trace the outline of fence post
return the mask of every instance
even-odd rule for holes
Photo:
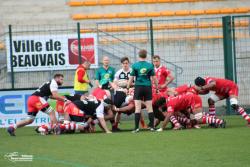
[[[79,65],[82,64],[81,51],[81,42],[80,29],[80,24],[78,21],[77,25],[77,29],[78,41],[78,61]]]
[[[12,27],[13,26],[9,25],[9,40],[10,44],[9,42],[10,47],[8,48],[10,48],[9,53],[10,51],[9,55],[10,53],[10,60],[11,74],[11,88],[14,89],[14,74],[13,61],[13,57],[12,42],[13,44],[12,39]]]
[[[154,41],[153,32],[154,34],[153,29],[153,20],[152,19],[148,20],[150,21],[150,37],[151,51],[151,62],[152,60],[152,59],[154,55]]]
[[[223,28],[223,37],[224,55],[224,60],[225,78],[226,78],[230,80],[235,81],[236,76],[235,74],[236,70],[235,61],[235,57],[233,53],[232,44],[232,27],[231,16],[226,16],[222,18]],[[227,100],[227,107],[226,114],[230,114],[229,115],[232,113],[229,100]]]

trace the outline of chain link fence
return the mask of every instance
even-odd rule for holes
[[[237,82],[239,86],[239,102],[247,108],[250,108],[250,91],[249,87],[250,83],[250,36],[250,16],[235,16],[231,19],[233,19],[233,34],[234,48],[234,52],[236,59],[236,60]]]

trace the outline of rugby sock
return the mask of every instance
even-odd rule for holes
[[[209,116],[215,116],[216,112],[215,105],[209,105]]]
[[[174,125],[176,128],[176,126],[180,126],[179,122],[178,121],[175,117],[176,116],[172,116],[171,115],[170,120]]]
[[[78,124],[77,124],[73,122],[65,124],[65,129],[68,130],[78,130],[79,129]]]
[[[144,119],[140,119],[140,123],[143,128],[147,126],[146,125]]]
[[[202,117],[202,124],[218,124],[216,125],[221,124],[223,123],[223,120],[216,118],[213,116],[208,116],[206,115]]]
[[[177,116],[176,119],[181,123],[185,124],[189,124],[190,123],[190,119],[186,118],[188,117],[183,117]]]
[[[135,113],[135,129],[139,129],[139,125],[141,114],[139,113]]]
[[[148,113],[149,121],[149,126],[150,128],[154,128],[154,114],[155,113],[152,112]]]
[[[241,114],[242,117],[247,121],[248,121],[249,124],[250,122],[250,117],[249,116],[242,107],[239,107],[237,111],[240,115]]]

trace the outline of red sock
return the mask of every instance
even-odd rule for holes
[[[140,123],[142,127],[145,127],[145,123],[144,119],[140,119]]]
[[[114,128],[118,128],[118,122],[116,122],[112,125]]]
[[[250,117],[249,116],[242,107],[239,107],[238,111],[236,112],[240,113],[243,118],[247,121],[248,121],[249,124],[250,122]]]
[[[216,114],[216,112],[215,105],[209,105],[209,116],[215,116]]]
[[[176,126],[180,126],[179,122],[178,121],[175,117],[176,116],[172,116],[171,115],[170,120],[174,125],[176,128]]]

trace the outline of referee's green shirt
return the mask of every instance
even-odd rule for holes
[[[141,61],[134,63],[132,66],[132,71],[130,75],[136,77],[135,81],[135,85],[147,86],[151,86],[151,82],[150,77],[155,75],[154,68],[153,64],[146,61]]]
[[[101,67],[99,68],[98,68],[95,74],[95,79],[98,80],[99,80],[100,85],[103,85],[110,81],[111,83],[114,80],[115,70],[113,67],[108,67],[108,69],[106,69],[102,67]]]

